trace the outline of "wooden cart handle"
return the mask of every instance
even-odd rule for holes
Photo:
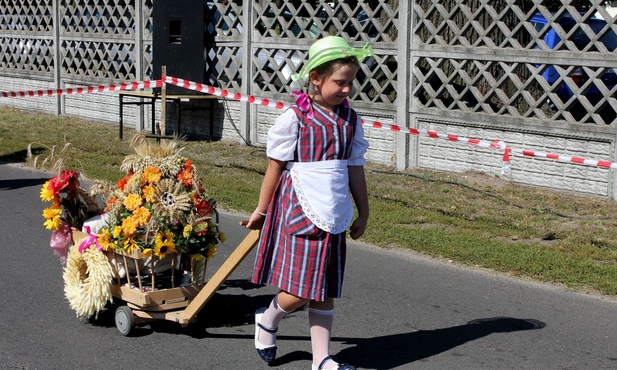
[[[251,251],[258,242],[260,234],[260,230],[251,230],[245,238],[216,272],[186,308],[177,314],[182,317],[177,317],[175,321],[182,324],[189,323],[215,293],[222,284]]]

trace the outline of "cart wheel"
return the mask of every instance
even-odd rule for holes
[[[115,312],[115,323],[117,328],[123,336],[128,336],[134,327],[135,325],[135,318],[133,313],[131,309],[127,306],[119,306]]]

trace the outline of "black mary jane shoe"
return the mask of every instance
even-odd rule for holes
[[[336,370],[355,370],[358,369],[354,366],[347,364],[338,364],[337,362],[337,366]],[[334,361],[330,356],[326,356],[321,362],[317,368],[317,370],[323,370],[323,366],[330,360]]]
[[[270,363],[275,359],[276,355],[276,344],[270,345],[264,345],[259,342],[259,333],[261,329],[269,333],[274,334],[276,333],[278,328],[274,329],[268,328],[261,324],[261,319],[264,313],[267,308],[261,308],[256,311],[255,316],[255,347],[258,354],[266,363]]]

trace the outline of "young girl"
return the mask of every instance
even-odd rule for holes
[[[255,345],[258,353],[264,361],[271,362],[276,356],[276,331],[283,316],[309,303],[308,311],[313,361],[312,369],[325,369],[353,370],[354,366],[337,363],[328,355],[333,318],[334,298],[340,298],[346,257],[346,231],[350,224],[350,238],[357,239],[364,233],[369,215],[368,198],[363,166],[368,143],[364,138],[360,117],[348,106],[347,101],[362,59],[374,54],[369,45],[359,49],[350,47],[342,37],[329,36],[315,42],[309,49],[309,59],[294,80],[308,76],[312,89],[309,95],[294,92],[300,96],[295,105],[282,114],[268,132],[267,151],[269,162],[260,192],[258,206],[250,217],[247,227],[253,229],[263,228],[258,248],[252,281],[257,284],[271,284],[281,289],[268,308],[260,308],[255,315]],[[352,222],[355,201],[358,217]]]

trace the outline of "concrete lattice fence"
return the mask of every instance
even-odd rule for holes
[[[617,60],[611,41],[617,28],[603,1],[519,1],[497,0],[443,1],[421,0],[403,2],[395,0],[283,1],[224,1],[203,1],[204,75],[201,82],[247,94],[290,102],[289,92],[303,86],[292,86],[290,76],[300,69],[312,41],[329,34],[340,34],[358,47],[369,41],[377,53],[359,71],[353,105],[367,120],[491,141],[499,138],[511,148],[608,161],[617,161],[615,150],[617,106],[614,77]],[[156,1],[93,0],[85,2],[51,0],[39,1],[0,1],[0,91],[20,91],[147,80],[153,75],[152,44],[158,26],[153,23]],[[458,142],[369,128],[365,132],[372,145],[367,159],[399,168],[426,168],[460,172],[473,170],[497,175],[501,169],[501,152]],[[614,170],[514,155],[511,176],[513,181],[617,199]],[[183,134],[207,135],[213,123],[215,137],[264,145],[266,131],[280,111],[221,99],[216,105],[212,123],[207,113],[193,112],[183,116]],[[75,115],[109,124],[118,124],[118,97],[113,93],[32,98],[0,98],[0,104],[60,115]],[[147,127],[151,112],[143,107],[126,107],[125,122],[138,129]],[[172,105],[167,109],[170,122],[175,117]],[[547,41],[551,34],[559,36],[555,44]],[[160,105],[154,115],[159,120]]]

